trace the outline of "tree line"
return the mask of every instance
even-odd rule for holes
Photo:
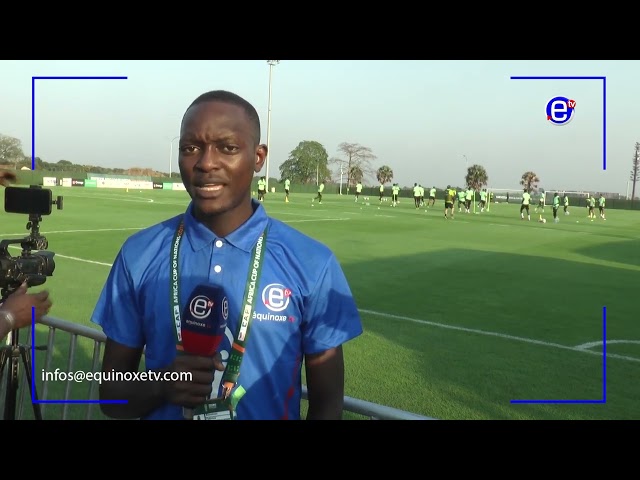
[[[34,157],[35,169],[53,172],[73,172],[96,173],[123,175],[145,176],[158,177],[168,177],[168,173],[158,172],[149,168],[134,167],[128,168],[111,168],[94,165],[80,164],[75,163],[68,160],[62,159],[54,163],[45,161],[39,157]],[[32,164],[31,157],[24,155],[21,140],[7,135],[0,134],[0,166],[8,167],[12,167],[18,170],[25,168],[32,169]],[[172,177],[179,178],[179,172],[173,172]]]
[[[391,183],[394,178],[393,169],[388,165],[382,165],[377,168],[372,165],[377,158],[371,148],[355,143],[342,142],[338,147],[338,156],[330,157],[324,146],[316,141],[301,141],[289,154],[288,158],[279,166],[280,182],[288,179],[295,184],[318,184],[322,182],[341,183],[346,184],[347,188],[355,186],[359,182],[365,183],[374,179],[383,184]],[[160,177],[164,176],[169,177],[167,173],[146,168],[134,167],[127,169],[106,167],[74,163],[68,160],[60,160],[54,163],[47,162],[36,156],[35,161],[36,169],[51,171],[74,171],[90,173],[107,173],[123,175],[146,175]],[[18,170],[24,167],[31,168],[31,159],[23,153],[21,140],[0,133],[0,165],[11,166]],[[465,177],[466,185],[477,191],[487,186],[489,179],[487,171],[482,165],[475,164],[468,167]],[[636,143],[630,179],[633,183],[634,199],[636,182],[640,179],[640,143]],[[534,171],[525,171],[520,180],[520,185],[529,191],[537,189],[540,179]],[[173,172],[172,177],[179,178],[179,172]]]

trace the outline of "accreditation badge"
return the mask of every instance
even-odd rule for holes
[[[193,410],[193,420],[236,420],[236,414],[230,403],[224,401],[221,399],[216,399],[216,401],[212,401],[198,407]]]
[[[213,399],[206,403],[198,407],[193,410],[193,420],[236,420],[237,418],[236,411],[238,402],[246,392],[242,386],[237,386],[227,398],[221,398]]]

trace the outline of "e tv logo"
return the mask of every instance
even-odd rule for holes
[[[203,295],[199,295],[192,299],[189,305],[190,311],[194,318],[201,320],[209,316],[211,312],[214,302],[207,297]]]
[[[267,285],[263,290],[262,295],[263,304],[270,310],[274,312],[280,312],[286,309],[289,304],[292,293],[290,289],[281,284],[275,283]]]
[[[549,100],[546,106],[546,112],[547,120],[553,125],[560,126],[568,124],[575,115],[575,111],[576,101],[562,96],[556,96]]]

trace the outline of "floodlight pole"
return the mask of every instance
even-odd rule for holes
[[[279,60],[266,60],[269,65],[269,82],[268,105],[267,128],[267,153],[265,163],[266,173],[265,177],[266,181],[265,187],[268,193],[269,177],[269,172],[270,144],[271,121],[271,117],[272,91],[272,73],[273,67],[279,63]]]

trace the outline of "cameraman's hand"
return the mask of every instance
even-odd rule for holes
[[[8,186],[10,183],[14,183],[17,179],[16,175],[12,172],[4,170],[0,170],[0,185],[4,186]]]
[[[173,363],[168,369],[168,371],[176,372],[180,375],[176,375],[180,380],[173,382],[167,382],[166,398],[171,403],[183,406],[189,408],[194,408],[205,403],[211,393],[215,370],[224,371],[224,366],[222,362],[220,354],[216,352],[213,357],[192,355],[187,353],[179,353]],[[191,372],[191,381],[182,379],[190,376],[181,374],[183,372]]]
[[[32,307],[35,307],[36,312],[36,321],[39,321],[42,316],[48,313],[52,305],[51,299],[49,297],[49,292],[45,290],[37,293],[27,293],[27,284],[23,283],[20,287],[11,294],[5,301],[0,308],[11,313],[15,320],[15,329],[22,328],[31,324],[32,318]]]

